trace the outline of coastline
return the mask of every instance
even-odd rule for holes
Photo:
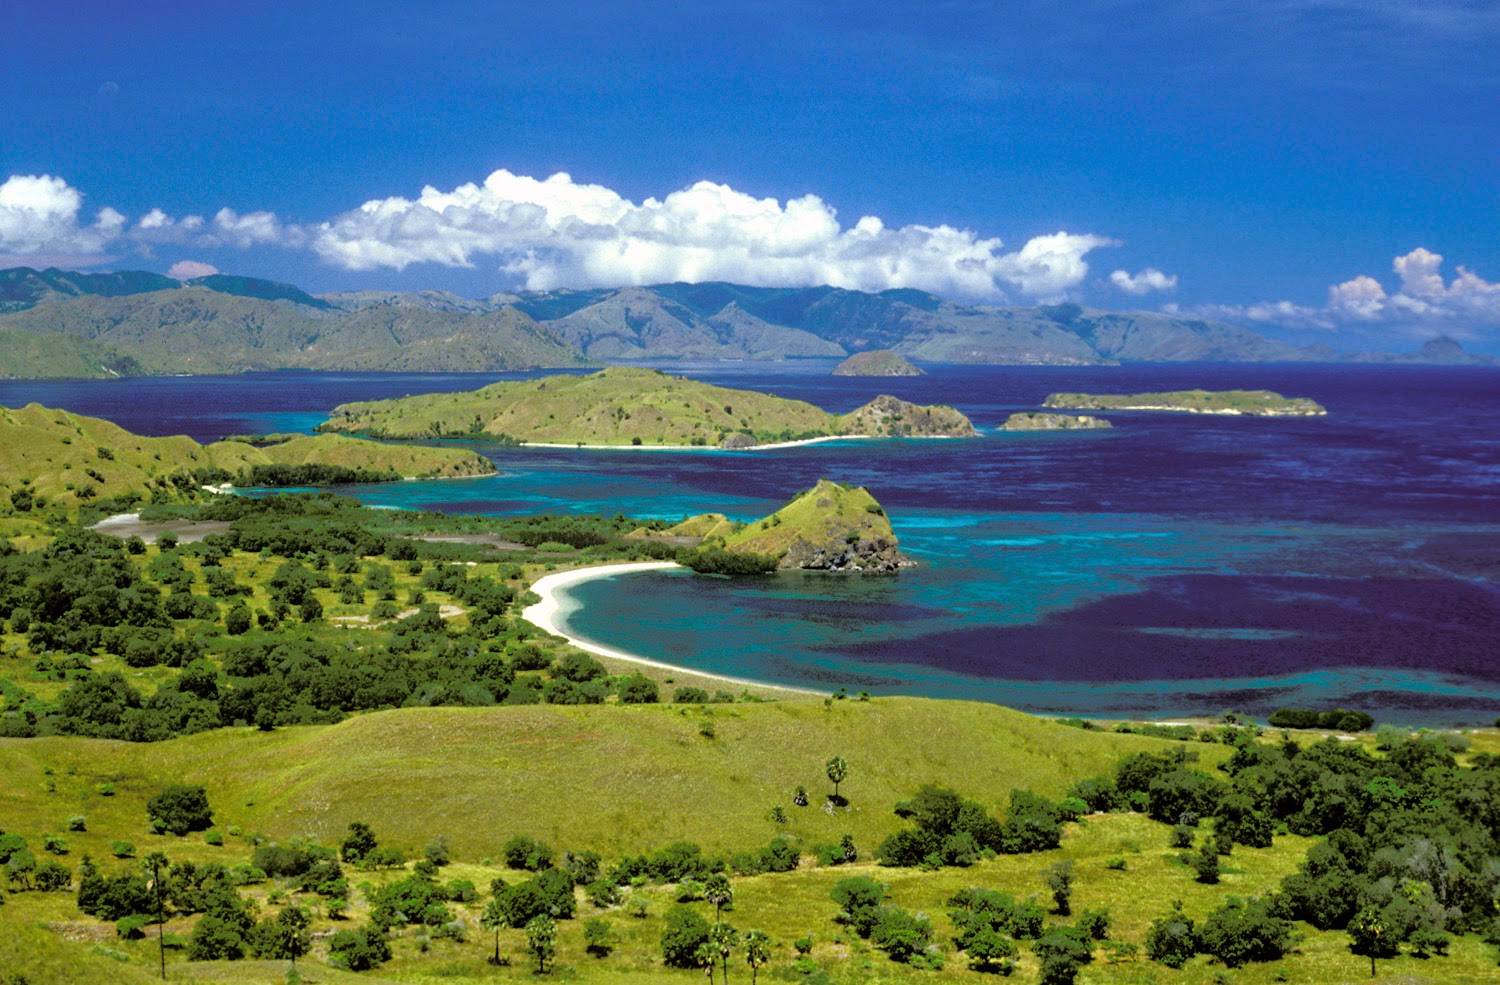
[[[667,445],[589,444],[521,441],[515,446],[521,448],[537,448],[573,450],[684,452],[706,453],[721,452],[751,452],[777,450],[800,447],[829,442],[888,440],[958,440],[957,436],[938,435],[891,436],[860,434],[828,435],[811,438],[761,444],[739,448],[727,448],[703,445]]]
[[[560,637],[579,649],[592,654],[660,670],[688,674],[741,686],[761,688],[809,696],[824,696],[824,692],[697,670],[607,647],[573,636],[560,626],[561,603],[559,594],[569,586],[621,574],[682,568],[674,562],[656,561],[591,566],[547,575],[529,586],[541,599],[522,610],[521,617],[549,634]]]

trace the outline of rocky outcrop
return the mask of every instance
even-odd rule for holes
[[[842,417],[840,423],[844,433],[855,435],[902,437],[974,437],[978,433],[967,417],[956,409],[942,405],[920,405],[882,394],[862,407]]]

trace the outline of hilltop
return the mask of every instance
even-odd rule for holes
[[[356,433],[385,438],[498,438],[518,442],[605,446],[730,447],[837,436],[971,436],[976,433],[966,417],[950,407],[924,407],[883,396],[846,415],[834,415],[811,404],[752,391],[723,388],[649,369],[615,366],[595,374],[498,383],[465,393],[425,395],[340,405],[318,430]]]
[[[20,409],[0,409],[0,491],[7,491],[11,503],[76,505],[85,502],[137,498],[177,498],[210,483],[275,479],[274,466],[290,467],[292,477],[315,475],[320,466],[326,474],[357,478],[450,477],[485,474],[494,470],[490,462],[477,454],[459,449],[391,445],[335,435],[300,435],[259,446],[242,441],[223,441],[204,446],[185,436],[153,437],[138,436],[108,421],[32,404]]]

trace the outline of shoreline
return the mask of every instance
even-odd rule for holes
[[[549,634],[560,637],[575,647],[589,653],[656,669],[694,675],[739,686],[762,688],[809,696],[825,697],[825,692],[704,671],[656,660],[594,643],[572,635],[558,624],[562,606],[559,596],[569,586],[622,574],[677,569],[682,567],[674,562],[656,561],[591,566],[546,575],[529,586],[541,599],[521,611],[521,617]]]

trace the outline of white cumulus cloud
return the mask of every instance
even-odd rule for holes
[[[15,258],[34,256],[84,258],[101,254],[118,237],[126,222],[125,217],[113,209],[107,207],[97,212],[92,223],[80,222],[84,195],[63,179],[49,175],[11,175],[0,187],[0,253]]]
[[[1002,241],[946,225],[889,227],[872,215],[844,228],[834,208],[813,194],[791,199],[757,198],[723,184],[702,181],[657,199],[633,202],[602,185],[577,183],[565,172],[541,180],[498,169],[481,184],[467,183],[447,192],[426,186],[415,199],[399,197],[372,200],[308,231],[312,249],[329,262],[350,270],[401,269],[421,262],[466,267],[489,261],[524,288],[607,287],[682,281],[724,280],[762,286],[828,285],[870,291],[910,286],[953,297],[1001,301],[1011,291],[1042,299],[1062,298],[1087,277],[1086,254],[1114,242],[1100,235],[1061,233],[1033,238],[1017,251],[1004,253]]]
[[[1123,269],[1113,271],[1110,276],[1110,282],[1117,288],[1129,294],[1140,296],[1155,291],[1171,291],[1176,289],[1178,282],[1177,275],[1168,275],[1155,268],[1148,267],[1133,276]]]

